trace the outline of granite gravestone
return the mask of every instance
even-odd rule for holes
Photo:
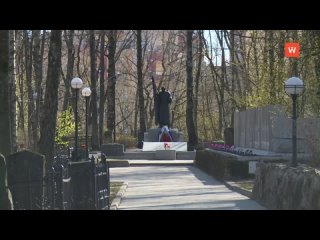
[[[12,194],[14,209],[21,209],[38,210],[42,209],[43,203],[43,188],[44,166],[45,158],[43,155],[29,151],[28,149],[23,151],[12,154],[7,157],[7,172],[8,186]]]
[[[71,162],[70,165],[71,189],[72,200],[71,209],[74,210],[85,210],[94,209],[94,206],[92,196],[93,189],[92,185],[92,166],[90,161],[83,161],[81,162]]]

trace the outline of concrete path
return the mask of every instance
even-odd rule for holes
[[[225,185],[193,166],[141,166],[137,167],[110,168],[111,177],[111,181],[123,181],[128,183],[128,187],[118,209],[129,210],[171,210],[176,209],[231,210],[261,210],[265,208],[247,197],[228,189]]]

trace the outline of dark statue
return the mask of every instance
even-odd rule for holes
[[[172,99],[171,95],[168,91],[167,92],[163,86],[157,96],[158,102],[158,107],[157,105],[158,111],[158,120],[160,127],[167,126],[170,128],[170,114],[169,105],[172,101]]]
[[[160,92],[158,93],[156,92],[156,88],[153,76],[152,75],[153,91],[154,94],[155,122],[157,126],[159,124],[160,129],[164,126],[168,126],[170,129],[170,112],[169,105],[172,101],[172,98],[170,92],[166,91],[164,87],[162,87]]]
[[[172,96],[170,92],[168,91],[163,87],[161,87],[161,91],[158,93],[156,87],[153,75],[151,78],[152,82],[154,99],[155,119],[155,124],[161,129],[159,132],[159,142],[172,142],[173,138],[170,129],[171,124],[170,119],[170,111],[169,106],[172,101]]]

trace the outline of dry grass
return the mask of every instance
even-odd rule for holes
[[[124,182],[110,182],[110,205],[114,199],[119,191]]]
[[[240,181],[235,183],[241,188],[245,190],[252,191],[253,189],[254,183],[253,179],[252,181]]]

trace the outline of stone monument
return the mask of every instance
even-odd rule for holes
[[[163,142],[169,141],[173,143],[171,143],[171,150],[187,151],[187,143],[183,142],[183,138],[182,133],[179,132],[178,129],[171,129],[170,112],[170,105],[172,102],[172,94],[163,87],[161,87],[161,91],[157,93],[155,82],[153,76],[151,76],[152,81],[154,100],[155,124],[159,127],[155,128],[149,129],[144,134],[143,152],[144,151],[164,150]],[[160,136],[165,136],[166,134],[170,134],[168,138],[163,138]]]

